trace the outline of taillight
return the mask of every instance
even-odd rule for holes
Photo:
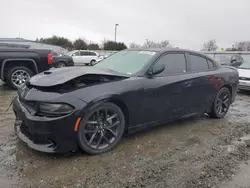
[[[53,60],[53,58],[52,53],[49,53],[48,56],[48,64],[52,64]]]

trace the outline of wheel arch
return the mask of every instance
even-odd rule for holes
[[[119,107],[123,113],[125,118],[125,128],[127,129],[129,125],[130,119],[130,115],[128,107],[124,101],[123,101],[119,95],[106,95],[108,96],[103,96],[88,103],[88,104],[85,109],[90,107],[94,105],[97,105],[101,103],[108,102],[113,103]]]
[[[225,88],[229,89],[231,96],[232,98],[232,86],[229,84],[224,84],[219,90],[223,88]]]
[[[15,66],[24,66],[31,69],[36,75],[38,72],[38,68],[35,61],[32,59],[5,59],[2,64],[1,71],[1,79],[4,80],[5,80],[4,71],[5,70],[9,68],[11,68]]]

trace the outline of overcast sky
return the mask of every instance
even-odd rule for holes
[[[216,39],[219,46],[224,47],[231,46],[234,42],[242,40],[250,40],[250,0],[149,0],[52,0],[1,0],[0,21],[1,25],[0,34],[0,38],[5,37],[18,37],[19,33],[22,38],[33,40],[43,37],[49,37],[53,35],[63,36],[73,40],[79,37],[83,37],[94,42],[99,42],[104,39],[114,39],[114,24],[118,23],[117,41],[122,41],[128,44],[132,42],[142,44],[147,39],[157,41],[164,40],[168,40],[174,45],[182,48],[195,49],[200,49],[205,40]]]

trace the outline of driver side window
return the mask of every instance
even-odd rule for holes
[[[162,76],[166,75],[175,74],[185,73],[186,71],[186,62],[185,55],[182,53],[174,53],[172,54],[168,54],[164,55],[158,60],[156,64],[164,64],[165,66],[165,70],[161,73],[156,76]]]

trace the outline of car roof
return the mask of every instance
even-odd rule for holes
[[[133,51],[150,51],[162,53],[167,52],[185,52],[189,53],[187,52],[203,55],[201,56],[205,56],[207,57],[204,53],[196,51],[184,49],[174,48],[131,48],[126,50]]]
[[[173,48],[131,48],[126,50],[135,51],[147,51],[162,52],[174,51],[179,52],[189,52],[198,53],[200,52],[185,49]]]

